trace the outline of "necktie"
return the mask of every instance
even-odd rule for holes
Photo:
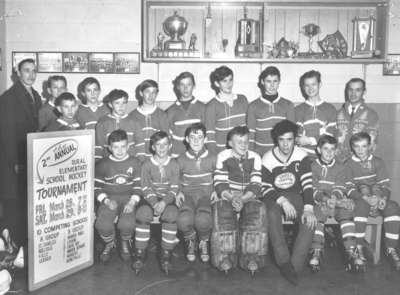
[[[350,117],[353,118],[355,111],[355,106],[352,106],[351,110]]]

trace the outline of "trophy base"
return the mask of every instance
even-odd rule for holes
[[[197,49],[196,51],[184,49],[182,50],[164,50],[154,49],[150,51],[150,56],[153,58],[172,58],[170,57],[177,58],[175,57],[184,58],[201,58],[200,53]]]
[[[297,57],[300,58],[318,59],[320,59],[324,58],[324,57],[323,53],[317,52],[299,52]]]
[[[169,40],[164,43],[164,50],[185,50],[186,46],[186,45],[185,41],[177,41]]]
[[[258,45],[254,44],[237,44],[235,48],[235,56],[238,57],[258,58],[260,58],[263,56],[262,55],[260,51],[260,47]]]
[[[372,51],[352,51],[351,53],[351,57],[354,58],[373,58],[374,56],[374,52]]]

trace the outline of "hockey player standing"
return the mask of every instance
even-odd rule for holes
[[[211,88],[215,91],[216,96],[207,103],[205,114],[205,123],[207,131],[207,147],[211,153],[217,153],[225,149],[227,134],[233,127],[246,125],[246,116],[248,105],[247,99],[244,95],[232,93],[233,85],[233,71],[229,68],[225,66],[221,66],[213,71],[210,75]]]
[[[365,265],[366,262],[363,252],[364,239],[366,235],[366,228],[368,220],[368,216],[373,216],[382,215],[384,220],[383,227],[385,234],[384,242],[387,254],[396,269],[400,271],[400,258],[396,248],[398,247],[400,226],[400,209],[398,203],[390,199],[390,179],[387,173],[384,161],[370,152],[371,148],[371,138],[369,134],[365,132],[361,132],[353,135],[350,139],[350,144],[354,155],[345,162],[348,192],[349,197],[353,199],[355,203],[355,229],[357,244],[357,250]]]
[[[294,104],[290,101],[280,96],[278,92],[281,79],[280,71],[275,66],[269,66],[260,73],[258,80],[258,86],[261,92],[261,96],[250,104],[247,113],[247,126],[250,130],[250,149],[258,153],[261,157],[274,146],[270,133],[273,126],[278,122],[285,119],[293,121],[294,119]]]
[[[364,80],[359,78],[353,78],[346,83],[345,92],[346,101],[337,113],[337,137],[339,145],[337,157],[339,161],[343,162],[351,156],[350,139],[352,135],[363,131],[368,133],[371,138],[371,152],[375,151],[377,143],[378,131],[379,126],[377,113],[372,109],[366,105],[364,98],[366,91],[366,85]]]
[[[336,109],[333,105],[322,100],[320,96],[321,80],[321,74],[317,71],[311,70],[311,71],[304,73],[301,77],[299,82],[302,94],[306,101],[295,107],[295,122],[300,126],[299,131],[299,135],[296,140],[297,144],[303,148],[307,153],[315,158],[315,150],[319,137],[324,134],[335,136],[336,132]]]
[[[68,92],[65,92],[58,96],[55,101],[55,105],[60,115],[59,119],[54,120],[46,127],[45,131],[62,131],[82,129],[81,126],[76,119],[76,113],[78,108],[78,104],[77,100],[73,94]]]
[[[177,222],[179,230],[183,232],[186,244],[186,257],[191,262],[195,261],[197,249],[197,240],[199,240],[198,246],[200,254],[200,258],[202,262],[209,262],[209,249],[208,245],[212,226],[211,201],[211,196],[213,192],[213,175],[216,163],[216,156],[212,154],[205,148],[206,132],[205,126],[201,123],[194,123],[187,128],[185,132],[185,140],[188,146],[186,153],[180,155],[178,161],[180,168],[180,178],[181,188],[176,198],[177,206],[180,208]]]
[[[345,186],[346,178],[343,164],[336,162],[335,155],[337,147],[337,142],[334,137],[327,135],[322,135],[318,141],[317,150],[317,154],[318,158],[312,162],[311,166],[312,170],[315,207],[314,208],[318,221],[314,234],[311,249],[311,258],[309,263],[313,271],[318,271],[320,267],[321,254],[324,248],[324,225],[328,217],[333,217],[339,222],[346,256],[346,270],[358,269],[363,263],[356,253],[355,229],[355,225],[353,221],[354,202],[346,196],[346,188]]]
[[[261,157],[256,153],[249,150],[249,129],[245,126],[237,126],[228,133],[227,142],[227,149],[218,154],[214,181],[215,189],[219,199],[213,206],[213,229],[211,243],[212,264],[220,270],[227,272],[236,265],[239,258],[239,267],[252,273],[264,267],[267,250],[267,222],[265,204],[259,200],[261,187]],[[238,222],[236,213],[241,214]]]
[[[132,267],[137,274],[143,268],[150,235],[150,224],[153,220],[153,216],[159,216],[162,229],[161,254],[160,256],[162,269],[167,275],[171,266],[171,253],[178,241],[176,236],[177,230],[177,226],[176,222],[178,214],[178,209],[175,204],[175,200],[179,187],[179,166],[176,160],[169,156],[171,145],[167,132],[160,131],[153,134],[150,139],[150,146],[153,156],[148,159],[143,163],[141,180],[143,197],[145,201],[138,208],[136,216],[137,224],[136,229],[135,244],[136,252]]]
[[[298,279],[297,274],[303,267],[311,245],[313,233],[317,222],[313,209],[314,205],[313,194],[311,165],[306,152],[295,145],[295,138],[298,131],[298,126],[294,123],[288,120],[283,120],[274,126],[271,133],[275,147],[264,155],[262,161],[262,194],[267,206],[268,226],[269,234],[276,261],[280,269],[282,275],[293,284],[297,284]],[[292,255],[290,255],[289,249],[285,241],[282,220],[282,212],[287,220],[291,220],[299,225],[298,233],[293,248]]]
[[[130,247],[131,238],[135,229],[135,206],[139,203],[141,191],[140,182],[140,161],[136,158],[128,155],[128,138],[126,132],[120,129],[112,132],[108,137],[108,144],[110,148],[111,155],[97,162],[95,168],[95,192],[96,198],[100,205],[98,207],[95,227],[105,244],[104,248],[100,256],[101,261],[106,262],[111,258],[112,251],[115,247],[115,220],[117,220],[117,227],[119,231],[121,240],[120,247],[120,255],[122,259],[126,261],[131,258]]]
[[[184,144],[186,130],[191,124],[198,123],[204,123],[205,107],[204,103],[196,99],[193,95],[193,91],[195,87],[195,80],[193,74],[189,72],[182,72],[173,80],[174,90],[177,97],[177,101],[167,109],[167,113],[169,124],[169,131],[172,141],[172,156],[177,157],[185,152],[186,148]]]

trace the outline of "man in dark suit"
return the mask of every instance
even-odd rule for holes
[[[42,104],[40,96],[32,87],[36,79],[36,67],[34,59],[24,59],[18,65],[17,73],[18,77],[18,81],[0,96],[0,205],[2,208],[4,226],[9,227],[18,245],[25,245],[27,240],[27,166],[27,141],[26,137],[27,133],[38,131],[38,112]]]

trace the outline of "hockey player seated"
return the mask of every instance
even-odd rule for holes
[[[318,221],[314,234],[311,249],[311,257],[309,264],[313,271],[319,271],[321,256],[324,246],[325,241],[324,234],[324,226],[328,217],[333,217],[339,222],[346,256],[346,270],[356,269],[357,270],[363,265],[362,261],[358,256],[356,249],[355,234],[355,226],[353,219],[354,202],[345,195],[345,185],[346,179],[344,171],[344,166],[335,160],[335,156],[337,148],[337,141],[334,137],[327,135],[322,135],[318,142],[316,152],[318,158],[311,163],[313,179],[314,199],[316,204],[314,208]]]
[[[140,161],[136,158],[128,155],[128,138],[125,131],[120,129],[114,131],[109,135],[108,142],[111,155],[97,162],[95,168],[95,193],[99,204],[95,226],[105,245],[100,257],[101,261],[106,262],[110,259],[112,252],[116,245],[115,241],[116,239],[115,220],[117,220],[117,227],[120,234],[120,254],[122,259],[126,261],[131,258],[130,248],[130,244],[135,227],[135,208],[140,200],[141,189],[140,184]]]
[[[283,120],[275,125],[271,132],[275,147],[264,155],[262,161],[262,180],[263,184],[262,191],[263,198],[267,205],[268,227],[269,235],[274,253],[275,259],[283,276],[293,284],[297,284],[297,274],[304,266],[311,244],[313,234],[317,221],[313,210],[314,204],[313,195],[311,165],[306,152],[295,145],[295,137],[298,133],[298,126],[294,123],[288,120]],[[282,218],[283,213],[287,221],[291,220],[298,225],[298,233],[294,243],[292,255],[290,255],[289,249],[284,237]]]
[[[387,173],[384,161],[371,153],[371,136],[366,132],[361,132],[353,135],[350,139],[350,145],[354,155],[345,162],[347,178],[346,185],[348,189],[348,196],[354,200],[355,204],[355,231],[358,254],[366,264],[366,260],[363,253],[363,247],[365,240],[368,216],[373,216],[382,215],[384,219],[383,227],[385,234],[384,242],[386,253],[397,270],[400,270],[400,259],[396,248],[398,247],[400,226],[400,209],[398,203],[390,199],[390,179]]]
[[[252,151],[248,151],[249,143],[249,129],[243,125],[234,128],[228,133],[227,142],[227,149],[218,154],[214,180],[215,190],[219,198],[213,207],[213,227],[211,243],[212,264],[220,270],[227,272],[236,265],[238,260],[241,268],[252,273],[264,267],[267,250],[267,228],[266,211],[264,203],[259,200],[261,187],[261,160],[259,155]],[[238,223],[237,215],[241,216]]]
[[[155,216],[160,218],[161,228],[161,250],[160,261],[162,269],[167,275],[171,266],[171,253],[178,241],[176,236],[177,230],[177,223],[178,209],[175,204],[175,200],[179,187],[179,166],[176,160],[170,157],[171,143],[167,133],[163,131],[158,131],[151,136],[150,141],[150,150],[153,156],[146,160],[142,166],[142,174],[141,178],[142,192],[144,199],[137,211],[136,217],[137,223],[135,239],[135,259],[133,262],[132,267],[137,274],[143,268],[150,237],[150,224]]]
[[[52,121],[47,127],[44,131],[61,131],[82,129],[80,125],[76,119],[76,114],[78,107],[78,103],[74,95],[68,92],[65,92],[58,96],[55,101],[55,105],[61,116],[57,119]]]

